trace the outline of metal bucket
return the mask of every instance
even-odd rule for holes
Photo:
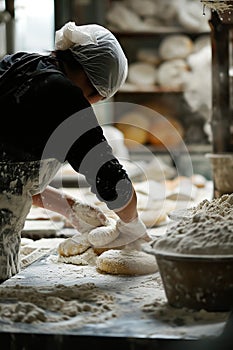
[[[233,153],[223,153],[219,154],[206,154],[206,156],[211,162],[213,176],[214,188],[214,197],[217,198],[224,194],[229,194],[233,193]]]

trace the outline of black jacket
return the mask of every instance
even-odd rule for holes
[[[20,161],[37,160],[47,158],[55,158],[62,162],[68,161],[74,169],[84,175],[92,190],[100,200],[105,202],[112,209],[120,208],[127,203],[132,193],[132,185],[125,171],[119,162],[114,156],[111,148],[104,137],[102,129],[98,122],[91,106],[84,96],[81,90],[68,79],[56,63],[53,57],[30,53],[19,52],[15,54],[5,56],[0,62],[0,99],[1,117],[0,140],[0,155],[2,161]]]

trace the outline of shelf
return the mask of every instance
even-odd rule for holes
[[[136,94],[145,93],[182,93],[185,91],[182,89],[176,88],[167,88],[156,86],[137,86],[130,88],[126,87],[125,89],[124,86],[122,88],[118,90],[117,94],[122,93],[138,93]]]
[[[189,153],[194,154],[202,154],[211,153],[212,151],[212,146],[209,144],[193,144],[187,145],[189,144],[184,144],[186,148],[186,150],[183,146],[182,148],[177,147],[177,150],[173,149],[174,153],[180,153],[188,151]],[[149,144],[147,145],[143,145],[143,147],[134,148],[129,150],[130,154],[138,155],[142,155],[145,154],[145,148],[153,154],[153,153],[160,154],[168,154],[169,152],[166,148],[162,147],[160,148]]]
[[[168,27],[160,26],[162,27],[157,27],[152,31],[153,30],[143,31],[138,30],[132,31],[116,31],[110,27],[108,27],[109,30],[113,32],[113,34],[117,37],[121,36],[122,37],[149,36],[160,35],[167,34],[165,35],[172,34],[178,34],[176,33],[183,34],[181,33],[186,34],[192,36],[209,35],[211,31],[199,31],[195,32],[191,31],[188,31],[181,27]]]

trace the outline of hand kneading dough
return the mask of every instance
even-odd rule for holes
[[[118,250],[111,249],[104,252],[97,258],[96,263],[97,270],[110,274],[117,275],[144,275],[154,273],[158,271],[157,263],[154,256],[141,251],[135,250]]]

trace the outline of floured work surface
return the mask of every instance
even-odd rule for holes
[[[94,266],[75,265],[58,262],[56,250],[40,258],[13,277],[0,285],[0,325],[2,333],[21,333],[73,335],[81,336],[86,335],[95,337],[100,336],[109,337],[159,339],[202,339],[208,337],[215,337],[221,334],[229,315],[225,313],[218,313],[178,309],[168,306],[166,300],[159,273],[142,276],[116,276],[99,273]]]

